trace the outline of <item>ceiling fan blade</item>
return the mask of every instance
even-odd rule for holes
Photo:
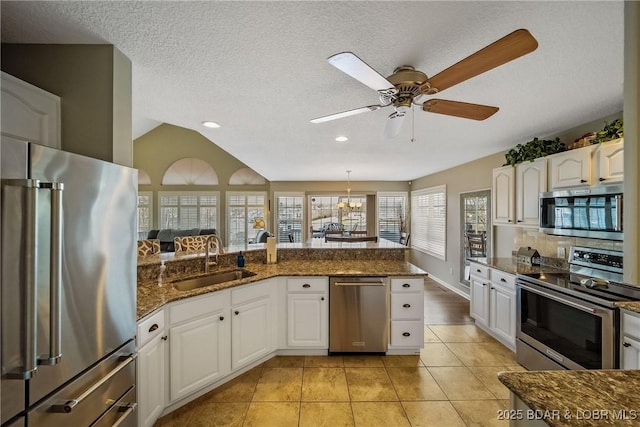
[[[373,105],[346,111],[329,115],[316,118],[310,120],[311,123],[321,123],[337,119],[351,116],[359,114],[370,111],[374,111],[384,107],[385,106],[379,105]]]
[[[381,91],[385,92],[390,91],[397,92],[393,84],[354,54],[351,52],[343,52],[331,56],[326,60],[332,65],[360,82],[377,91]]]
[[[485,120],[497,112],[500,108],[496,107],[448,100],[436,99],[431,99],[423,103],[423,111],[453,116],[476,120]]]
[[[433,93],[440,92],[452,86],[490,70],[531,52],[537,48],[538,44],[537,40],[525,29],[519,29],[489,45],[439,73],[431,77],[421,90],[425,93]]]
[[[405,116],[406,115],[404,111],[394,111],[389,117],[385,126],[384,135],[385,139],[390,139],[395,138],[399,134],[403,124]]]

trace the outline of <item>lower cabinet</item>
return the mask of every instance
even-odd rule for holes
[[[423,346],[424,340],[424,277],[418,277],[407,278],[397,277],[393,277],[390,281],[391,286],[390,299],[390,332],[389,349],[391,353],[399,354],[400,353],[418,353]]]
[[[174,402],[223,377],[230,372],[229,355],[230,334],[229,334],[231,322],[228,313],[228,292],[222,291],[222,293],[204,296],[169,308],[170,317],[169,339],[170,355],[169,361],[170,371],[170,401]]]
[[[640,369],[640,314],[638,313],[622,310],[621,345],[621,353],[620,369]]]
[[[232,309],[232,320],[231,324],[232,328],[231,337],[232,359],[232,369],[235,370],[267,354],[271,351],[270,340],[270,330],[272,326],[270,319],[271,310],[269,298],[263,298],[256,301],[239,305]]]
[[[287,278],[287,348],[319,348],[324,349],[328,348],[328,310],[329,306],[328,289],[328,278],[308,277]]]
[[[138,328],[138,348],[137,371],[138,403],[137,411],[138,417],[138,426],[147,427],[153,426],[165,407],[167,389],[166,385],[167,337],[164,326],[164,310],[162,309],[158,312],[153,314],[140,322]]]
[[[470,316],[475,319],[477,325],[513,350],[515,349],[516,311],[516,301],[515,276],[480,264],[471,263],[470,288],[471,293],[470,308]]]

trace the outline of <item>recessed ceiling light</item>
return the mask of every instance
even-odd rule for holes
[[[339,142],[343,142],[348,141],[349,138],[345,136],[339,136],[335,138],[335,141]]]
[[[202,123],[205,127],[214,128],[219,128],[222,127],[218,124],[214,122],[210,121],[205,121]]]

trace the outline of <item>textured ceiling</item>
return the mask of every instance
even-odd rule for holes
[[[410,180],[506,149],[537,136],[545,136],[622,110],[623,70],[623,2],[361,2],[245,2],[130,2],[1,2],[3,43],[111,43],[131,59],[133,66],[134,138],[162,122],[197,130],[269,180],[344,180],[346,169],[352,170],[351,180]],[[377,93],[328,64],[325,58],[337,52],[352,51],[386,77],[399,65],[409,64],[431,76],[518,28],[527,28],[539,42],[537,51],[441,92],[439,98],[498,106],[501,111],[481,122],[416,111],[413,123],[410,115],[398,137],[384,141],[383,132],[390,108],[321,124],[308,123],[311,118],[378,103]],[[218,129],[203,128],[201,121],[214,120],[223,126]],[[351,138],[345,144],[333,141],[338,134]]]

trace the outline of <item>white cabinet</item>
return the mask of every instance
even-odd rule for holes
[[[518,164],[515,171],[516,193],[516,224],[539,226],[539,214],[540,210],[539,193],[547,191],[547,159],[541,158],[531,162],[528,161]]]
[[[230,324],[228,311],[229,301],[229,293],[225,291],[221,291],[192,299],[169,307],[170,326],[169,331],[170,357],[170,400],[173,402],[190,394],[216,381],[230,372],[229,354],[230,334]]]
[[[552,155],[548,157],[549,163],[549,185],[551,189],[580,186],[587,186],[592,184],[591,167],[591,159],[594,146],[584,147]]]
[[[515,206],[514,202],[515,184],[515,169],[511,166],[504,167],[493,169],[492,185],[493,189],[492,205],[493,219],[493,224],[513,224],[515,219]]]
[[[471,293],[470,308],[470,316],[475,319],[477,325],[511,349],[515,349],[516,306],[515,276],[480,264],[470,263],[470,289]]]
[[[515,276],[493,269],[491,269],[489,308],[489,329],[492,334],[502,342],[512,348],[515,348],[516,328],[516,301]]]
[[[621,369],[640,369],[640,314],[632,312],[626,310],[622,310],[621,345],[621,358],[620,365]]]
[[[595,170],[597,174],[596,181],[605,184],[622,182],[624,177],[624,139],[620,139],[609,141],[598,144],[594,152]]]
[[[390,302],[390,353],[397,354],[403,353],[408,354],[417,353],[423,347],[424,339],[424,277],[392,277],[390,280],[391,285]]]
[[[287,347],[292,348],[299,347],[328,348],[328,279],[315,277],[297,277],[287,279]]]
[[[274,327],[277,323],[274,317],[276,313],[273,307],[273,301],[272,280],[265,281],[232,289],[231,294],[231,369],[235,370],[260,358],[275,350],[276,334]]]
[[[489,270],[486,266],[474,263],[470,263],[470,316],[475,319],[476,323],[480,326],[481,325],[489,326],[489,301],[490,297],[489,292]]]
[[[2,128],[0,132],[2,138],[25,141],[29,141],[55,148],[61,148],[60,139],[61,130],[60,99],[61,98],[3,72],[1,72],[1,116]]]
[[[164,309],[145,318],[138,323],[138,348],[137,371],[138,403],[138,425],[144,427],[153,426],[164,409],[166,392],[166,355],[167,351],[164,321]]]

